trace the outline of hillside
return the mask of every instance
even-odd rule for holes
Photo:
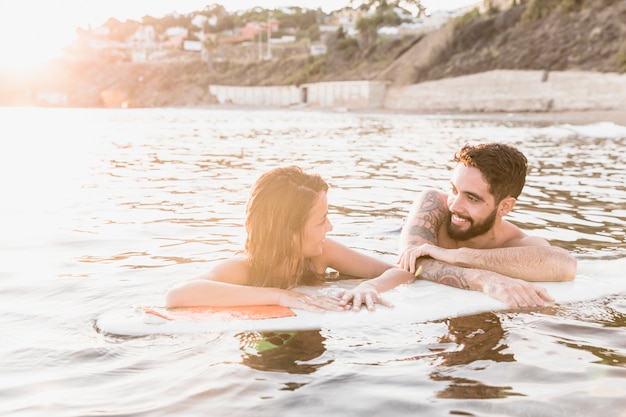
[[[585,2],[586,6],[577,11],[567,12],[556,10],[543,19],[529,20],[526,6],[517,6],[498,14],[473,18],[469,15],[456,24],[443,29],[433,36],[439,43],[425,60],[418,57],[423,52],[418,44],[396,63],[397,71],[390,68],[381,77],[396,82],[400,80],[411,83],[472,74],[498,69],[561,71],[573,70],[607,72],[622,72],[626,70],[626,1],[595,0]],[[406,79],[407,68],[413,77]]]
[[[329,53],[322,57],[312,57],[304,53],[284,53],[282,57],[269,61],[238,63],[234,61],[216,62],[210,70],[208,63],[193,59],[183,59],[173,62],[138,63],[118,62],[113,63],[57,61],[44,70],[45,76],[15,79],[0,78],[0,105],[24,103],[33,98],[24,95],[24,91],[58,90],[67,92],[69,106],[97,107],[103,105],[101,93],[106,90],[124,91],[131,106],[195,106],[215,103],[205,87],[210,84],[241,85],[285,85],[324,81],[366,79],[386,80],[395,85],[405,85],[499,69],[563,71],[578,70],[605,72],[624,72],[626,68],[626,0],[532,0],[503,12],[484,15],[471,13],[450,23],[437,31],[395,39],[379,39],[375,45],[366,48],[353,38],[334,39],[329,42]],[[575,5],[567,10],[557,6],[561,3]]]

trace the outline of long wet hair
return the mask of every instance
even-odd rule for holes
[[[467,144],[454,154],[454,161],[469,167],[473,167],[479,169],[489,185],[489,191],[494,197],[497,205],[505,198],[509,196],[518,198],[524,186],[528,168],[526,157],[518,150],[510,145],[493,142],[472,146]]]
[[[318,283],[323,277],[315,273],[309,261],[301,256],[300,247],[294,241],[294,236],[302,237],[303,230],[310,212],[320,193],[328,191],[328,185],[318,174],[308,174],[296,166],[274,168],[261,175],[252,188],[247,205],[245,226],[247,234],[245,248],[250,264],[249,282],[251,286],[286,288],[291,288],[298,285],[310,285]]]

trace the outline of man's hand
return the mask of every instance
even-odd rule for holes
[[[426,243],[421,245],[409,247],[402,252],[399,257],[397,263],[400,268],[412,273],[416,273],[416,261],[420,258],[426,257],[434,259],[453,265],[455,264],[455,250],[442,248],[432,244]]]
[[[494,276],[487,279],[483,285],[483,292],[488,295],[498,300],[503,302],[512,308],[535,307],[543,306],[547,302],[551,302],[555,301],[548,293],[546,289],[532,284],[522,280],[508,277]]]

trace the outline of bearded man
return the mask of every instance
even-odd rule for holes
[[[407,220],[401,231],[399,266],[413,273],[419,270],[419,278],[460,288],[481,291],[513,307],[531,307],[543,305],[545,301],[554,301],[545,289],[532,284],[528,281],[568,281],[575,278],[577,262],[566,250],[553,246],[545,239],[529,235],[504,218],[513,209],[524,186],[528,167],[526,157],[514,147],[501,143],[487,143],[474,146],[466,145],[454,154],[454,160],[457,164],[453,171],[448,194],[432,188],[421,192],[414,202]]]

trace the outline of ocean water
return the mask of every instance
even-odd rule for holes
[[[0,108],[3,135],[0,147],[0,332],[0,416],[350,416],[354,415],[429,416],[626,416],[626,294],[620,292],[592,301],[569,303],[532,311],[489,312],[434,321],[419,320],[407,326],[366,326],[339,332],[323,329],[278,334],[205,332],[196,334],[123,337],[100,332],[95,323],[104,314],[138,305],[162,305],[167,288],[205,271],[213,262],[230,256],[242,246],[244,206],[249,188],[260,173],[275,166],[293,164],[318,172],[330,183],[329,204],[335,239],[377,256],[395,259],[399,231],[415,194],[424,187],[447,188],[453,152],[463,144],[497,140],[517,145],[528,157],[532,170],[510,221],[571,251],[584,265],[623,265],[626,245],[626,127],[610,123],[575,125],[484,120],[474,117],[358,114],[329,112],[202,109],[64,109]],[[279,338],[284,342],[281,348],[260,349],[262,342]]]

